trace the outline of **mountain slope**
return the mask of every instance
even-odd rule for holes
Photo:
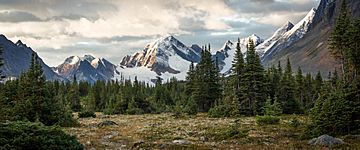
[[[34,52],[31,48],[24,44],[19,40],[18,42],[14,43],[7,39],[4,35],[0,35],[0,44],[4,46],[4,51],[3,55],[4,59],[3,74],[10,78],[13,77],[19,77],[20,74],[28,70],[30,66],[32,54]],[[67,80],[63,78],[55,73],[50,67],[46,65],[40,57],[39,58],[39,62],[41,65],[44,72],[44,74],[47,80],[54,80],[65,81]]]
[[[275,64],[279,61],[285,62],[288,57],[291,60],[293,67],[301,67],[304,72],[313,73],[321,71],[323,75],[327,75],[328,71],[333,71],[338,65],[335,60],[331,57],[330,52],[328,39],[331,33],[332,28],[334,27],[334,23],[339,13],[340,7],[343,0],[321,0],[320,4],[316,10],[312,20],[312,23],[307,26],[309,26],[308,31],[304,34],[302,38],[280,49],[276,50],[276,53],[268,55],[261,60],[263,64],[268,67]],[[356,0],[347,0],[347,5],[353,17],[360,17],[360,1]]]
[[[53,68],[53,70],[63,77],[71,81],[73,80],[74,76],[75,75],[78,81],[79,80],[86,81],[92,83],[96,82],[98,80],[111,80],[117,72],[116,70],[116,66],[108,61],[102,58],[96,58],[90,55],[86,55],[83,57],[75,56],[71,56],[66,59],[65,59],[64,63],[63,63],[58,66]]]

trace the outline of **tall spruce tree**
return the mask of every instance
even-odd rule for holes
[[[3,69],[2,71],[3,68],[2,67],[4,64],[3,60],[4,62],[3,55],[4,51],[4,47],[1,43],[0,46],[0,83],[2,82],[2,78],[3,80],[5,77],[3,74]]]
[[[331,52],[334,58],[340,61],[343,80],[347,82],[348,78],[346,70],[348,70],[348,61],[346,58],[348,54],[347,55],[348,52],[347,47],[349,39],[346,34],[347,34],[347,32],[350,27],[350,19],[346,4],[346,0],[343,0],[340,11],[340,15],[337,18],[335,27],[330,37],[330,44]]]
[[[304,98],[305,92],[304,81],[304,77],[302,72],[301,67],[298,67],[298,69],[297,73],[295,77],[296,85],[296,90],[295,95],[301,107],[301,108],[305,108],[305,103],[304,99],[306,98]]]
[[[315,90],[314,88],[314,84],[313,84],[314,82],[312,77],[310,73],[307,73],[304,80],[304,90],[305,88],[304,95],[304,107],[307,113],[311,108],[312,108],[316,100],[318,95]]]
[[[192,61],[189,67],[189,71],[187,72],[185,88],[185,97],[187,98],[184,98],[176,103],[178,109],[182,109],[178,111],[193,115],[197,113],[197,105],[192,95],[196,87],[196,74],[194,64]]]
[[[320,92],[323,85],[323,81],[322,76],[320,71],[319,70],[317,74],[316,75],[314,83],[315,81],[315,89],[318,94]]]
[[[290,61],[288,57],[284,74],[283,75],[280,82],[279,96],[277,97],[282,107],[283,113],[288,114],[296,113],[300,113],[300,110],[299,105],[295,97],[295,81],[292,75],[292,71]]]
[[[240,45],[240,41],[238,38],[234,59],[232,62],[231,74],[227,80],[226,81],[224,76],[222,79],[222,84],[224,89],[223,92],[223,98],[218,100],[215,107],[209,110],[209,112],[210,116],[215,117],[228,117],[235,116],[239,115],[240,106],[240,102],[243,97],[242,90],[244,86],[243,85],[242,78],[244,70],[244,60]]]
[[[214,106],[216,100],[220,98],[221,96],[221,88],[220,81],[219,72],[218,68],[212,60],[210,50],[210,44],[209,47],[202,50],[202,53],[201,60],[196,67],[195,72],[195,84],[194,91],[192,94],[194,101],[196,101],[199,110],[202,111],[207,112],[210,108]]]
[[[240,103],[240,113],[246,115],[254,115],[258,114],[262,112],[262,108],[264,105],[267,98],[265,83],[264,72],[264,70],[260,62],[260,58],[255,51],[255,48],[254,43],[250,38],[248,48],[246,55],[246,62],[243,79],[244,85],[244,98]]]
[[[232,73],[230,77],[231,83],[232,89],[233,87],[234,98],[236,102],[235,104],[239,105],[239,102],[244,98],[242,93],[243,93],[244,86],[243,83],[242,79],[243,79],[245,67],[244,62],[244,57],[241,51],[240,43],[240,39],[238,39],[234,58],[232,66]]]
[[[353,20],[351,24],[349,30],[348,28],[347,36],[352,38],[348,38],[348,51],[349,67],[350,65],[349,76],[350,80],[358,80],[358,78],[360,78],[360,37],[360,28],[359,30],[360,23],[360,19],[355,19],[357,20]]]
[[[189,67],[189,69],[187,73],[186,79],[186,83],[185,87],[186,89],[185,93],[188,95],[191,95],[194,89],[195,77],[195,69],[194,64],[192,61]]]
[[[70,106],[71,109],[76,112],[80,111],[82,107],[81,108],[80,97],[79,87],[76,77],[76,76],[74,73],[73,80],[73,81],[70,88],[70,91],[69,91],[67,99],[68,99]]]

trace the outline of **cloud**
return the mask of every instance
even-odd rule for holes
[[[84,16],[91,20],[95,20],[99,18],[101,14],[99,13],[110,12],[116,12],[117,7],[113,5],[107,0],[100,1],[92,0],[0,0],[0,10],[9,9],[9,8],[17,10],[21,10],[23,11],[30,12],[35,15],[40,17],[42,19],[50,18],[56,16],[68,16],[75,15]]]
[[[42,20],[38,17],[30,13],[21,11],[13,10],[3,10],[1,11],[0,12],[0,22],[15,22],[13,23],[20,22],[38,21],[40,21]]]
[[[250,2],[252,2],[260,4],[266,4],[273,3],[276,1],[274,0],[250,0]]]
[[[234,40],[238,37],[245,37],[255,33],[265,38],[271,35],[274,30],[289,20],[295,23],[302,18],[310,8],[316,6],[317,0],[104,0],[100,1],[95,0],[0,0],[0,33],[5,35],[13,41],[21,40],[38,51],[40,56],[44,57],[45,62],[53,66],[58,64],[70,55],[82,55],[86,53],[92,53],[99,57],[104,57],[119,63],[121,57],[142,49],[147,43],[163,35],[174,34],[186,44],[196,43],[201,44],[212,43],[214,49],[220,48],[226,40]]]

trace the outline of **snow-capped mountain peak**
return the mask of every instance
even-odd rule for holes
[[[285,33],[286,33],[294,27],[294,25],[290,22],[288,20],[288,22],[278,29],[275,32],[272,36],[256,47],[256,49],[260,57],[262,57],[273,45],[277,43],[277,41],[283,37]]]
[[[76,76],[78,80],[82,80],[87,81],[92,83],[98,80],[109,80],[113,77],[116,72],[116,66],[112,64],[106,60],[102,58],[95,58],[94,56],[90,55],[84,55],[83,57],[75,56],[71,56],[65,59],[64,63],[63,63],[58,66],[53,68],[53,70],[63,77],[68,79],[69,81],[73,80],[74,75]]]
[[[234,60],[236,44],[233,42],[229,40],[225,42],[222,48],[218,50],[214,55],[213,53],[213,60],[217,59],[220,71],[220,73],[227,74],[228,74],[231,69],[232,63],[233,59]],[[246,53],[249,42],[251,40],[254,42],[255,46],[256,46],[262,43],[263,41],[260,37],[255,34],[253,34],[245,38],[239,39],[240,43],[241,52],[244,53]]]
[[[227,40],[223,46],[219,51],[227,51],[232,49],[234,45],[234,43],[229,40],[228,41]]]
[[[71,64],[69,65],[74,65],[78,63],[81,59],[80,57],[76,56],[71,56],[67,58],[66,58],[64,63]]]
[[[123,58],[120,64],[123,68],[145,67],[150,69],[155,72],[159,75],[166,72],[174,74],[180,73],[185,67],[187,68],[188,66],[183,66],[182,64],[178,64],[178,61],[193,62],[198,62],[201,56],[200,52],[197,48],[196,50],[191,47],[188,47],[173,36],[168,36],[162,37],[158,39],[151,43],[147,44],[143,50],[134,54],[130,56],[129,55]]]
[[[90,55],[85,55],[81,58],[84,60],[88,60],[86,61],[91,62],[95,59],[96,59],[94,56]]]
[[[314,8],[312,8],[304,18],[295,25],[294,26],[291,30],[287,32],[285,36],[287,37],[291,37],[294,33],[295,34],[300,38],[302,38],[304,34],[305,34],[309,31],[310,27],[310,25],[312,22],[316,13],[316,9]]]
[[[95,68],[98,68],[100,66],[98,65],[103,65],[105,68],[106,66],[105,62],[104,64],[105,59],[103,58],[95,58],[91,61],[91,65]]]
[[[240,42],[241,44],[246,46],[247,44],[248,46],[249,41],[252,40],[256,46],[257,45],[258,45],[262,43],[263,41],[263,39],[262,39],[258,36],[255,34],[254,34],[250,35],[250,36],[246,38],[240,39]],[[246,50],[245,48],[244,50]]]

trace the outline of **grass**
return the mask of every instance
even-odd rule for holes
[[[211,118],[206,114],[202,113],[195,116],[185,116],[178,119],[171,114],[156,114],[134,115],[105,115],[97,113],[97,118],[78,118],[81,126],[77,128],[64,128],[69,134],[76,135],[82,144],[84,144],[86,149],[96,148],[97,149],[113,149],[117,148],[128,149],[138,149],[142,148],[147,149],[327,149],[322,147],[314,147],[307,144],[308,139],[301,135],[303,134],[309,121],[308,116],[290,115],[280,116],[280,120],[279,124],[273,125],[257,125],[255,117],[225,118]],[[348,138],[344,139],[347,144],[338,148],[360,149],[360,139],[356,138]],[[115,122],[119,125],[98,128],[97,124],[107,119]],[[174,145],[171,141],[181,139],[189,141],[190,145]],[[296,125],[293,124],[296,119]]]

